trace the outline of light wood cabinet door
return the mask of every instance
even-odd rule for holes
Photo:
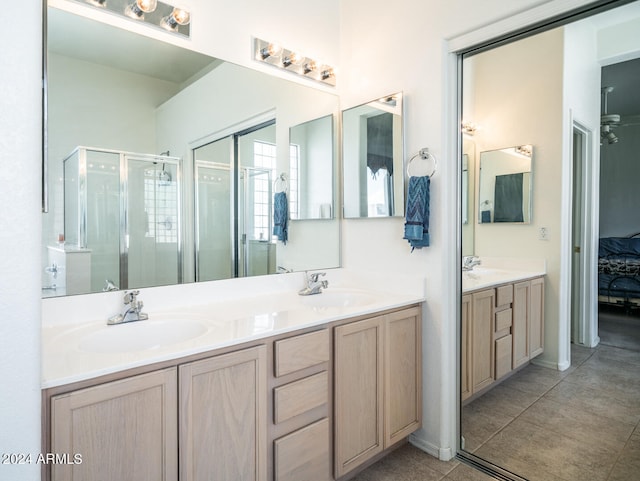
[[[177,377],[175,367],[56,396],[51,399],[52,429],[51,451],[55,453],[77,453],[82,455],[82,462],[78,464],[57,464],[52,466],[52,481],[178,481],[177,440]]]
[[[529,351],[530,359],[542,353],[544,349],[544,278],[536,278],[531,281],[530,300],[529,337]]]
[[[461,316],[461,342],[460,349],[461,363],[460,367],[461,373],[461,394],[462,400],[467,399],[472,393],[472,382],[471,377],[472,371],[471,358],[472,360],[471,349],[471,342],[470,323],[472,319],[472,313],[471,309],[472,305],[471,299],[471,295],[465,295],[462,297]]]
[[[471,378],[472,382],[472,392],[476,392],[491,384],[495,380],[494,371],[494,343],[493,339],[495,307],[495,289],[488,289],[488,290],[476,292],[472,294],[472,321],[470,324],[471,329],[472,374]]]
[[[266,347],[259,346],[179,366],[180,388],[179,410],[180,432],[180,481],[266,481],[267,440],[266,375]]]
[[[333,479],[330,472],[331,458],[329,451],[329,438],[330,432],[329,421],[326,417],[319,421],[298,430],[275,441],[274,451],[274,471],[275,481],[328,481]]]
[[[414,308],[390,314],[385,317],[385,334],[384,338],[385,356],[384,362],[385,372],[385,407],[384,411],[385,427],[385,449],[407,436],[421,426],[422,413],[421,390],[421,322],[420,309]]]
[[[344,325],[335,328],[335,403],[334,407],[335,419],[335,465],[336,479],[383,450],[383,357],[382,353],[383,317],[375,317],[363,321],[359,321]]]
[[[514,285],[513,317],[512,338],[513,347],[512,366],[514,369],[528,362],[530,358],[530,343],[529,339],[530,309],[531,281],[524,281]]]

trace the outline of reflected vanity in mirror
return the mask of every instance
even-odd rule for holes
[[[513,147],[490,151],[480,152],[480,169],[478,207],[478,223],[520,223],[527,224],[531,222],[532,163],[533,149],[532,145],[522,145]]]
[[[396,93],[342,112],[343,150],[343,184],[344,218],[404,216],[403,123],[403,93]]]
[[[334,145],[333,139],[334,125],[332,114],[323,117],[305,122],[291,127],[289,132],[290,152],[290,160],[288,185],[289,205],[291,219],[295,220],[314,219],[333,219]]]
[[[152,30],[148,37],[117,26],[127,23],[84,3],[69,2],[47,7],[47,140],[49,211],[43,215],[43,297],[162,285],[340,266],[339,223],[335,216],[333,177],[335,171],[334,116],[339,112],[338,97],[325,89],[286,80],[176,46],[171,34]],[[293,164],[298,164],[298,218],[310,220],[290,223],[286,245],[273,236],[273,181],[280,173],[289,173]],[[74,153],[84,155],[84,162],[62,162]],[[299,146],[300,158],[291,155],[290,143]]]

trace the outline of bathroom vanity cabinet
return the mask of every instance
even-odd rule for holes
[[[463,400],[487,389],[515,370],[543,352],[544,342],[544,277],[534,278],[470,292],[463,295],[461,314],[461,395]]]
[[[43,468],[44,480],[201,481],[284,481],[349,479],[353,470],[405,438],[421,426],[421,307],[411,306],[340,320],[194,355],[53,388],[44,391],[44,452],[82,454],[82,464],[53,464]]]
[[[66,393],[51,398],[51,452],[81,454],[81,464],[53,464],[51,477],[55,481],[67,480],[108,481],[114,480],[151,481],[230,479],[262,481],[267,480],[266,467],[266,350],[263,345],[235,352]]]
[[[335,327],[335,474],[338,478],[361,465],[404,438],[421,426],[421,317],[419,308],[412,308]]]

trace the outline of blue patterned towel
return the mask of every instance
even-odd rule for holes
[[[273,234],[286,245],[288,238],[288,204],[287,197],[285,192],[279,192],[274,195],[274,221]]]
[[[429,207],[430,199],[429,195],[430,187],[430,176],[422,176],[420,177],[410,177],[407,196],[407,201],[405,217],[406,221],[404,227],[404,239],[408,240],[413,249],[429,246]]]

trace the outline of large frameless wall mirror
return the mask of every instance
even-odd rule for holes
[[[478,223],[530,223],[531,219],[532,165],[533,147],[529,145],[520,145],[513,147],[490,151],[480,152],[480,159],[479,197],[478,202],[479,208]]]
[[[626,92],[624,105],[629,115],[637,83],[638,69],[624,68],[631,55],[640,59],[640,1],[635,1],[606,10],[586,11],[561,25],[557,23],[511,39],[492,39],[488,45],[478,45],[461,54],[461,120],[476,127],[472,133],[462,133],[461,184],[469,181],[460,199],[462,219],[466,208],[468,224],[462,224],[462,254],[479,256],[481,265],[461,273],[460,324],[460,456],[497,473],[500,479],[562,479],[568,481],[622,476],[629,458],[624,447],[633,440],[634,421],[615,433],[608,430],[620,422],[629,402],[637,403],[636,396],[620,390],[620,382],[610,378],[622,350],[610,345],[587,346],[571,332],[586,319],[601,323],[593,294],[597,292],[597,225],[593,207],[600,209],[600,224],[609,214],[595,198],[604,186],[606,160],[612,147],[618,154],[617,161],[635,151],[633,145],[598,143],[601,126],[601,85],[608,67],[618,65],[624,72],[616,85]],[[534,267],[528,277],[545,272],[538,308],[534,308],[532,284],[517,276],[519,268],[546,263],[546,268]],[[590,132],[584,146],[591,153],[579,161],[571,149],[574,133],[573,121]],[[535,312],[543,312],[544,347],[536,341]],[[617,132],[632,138],[639,128],[620,124]],[[620,217],[620,229],[628,228],[628,219]],[[585,241],[576,248],[575,240]]]
[[[403,93],[396,93],[342,112],[343,150],[343,184],[344,218],[403,216],[404,212],[403,131]]]
[[[117,27],[130,20],[112,20],[112,16],[83,3],[59,2],[47,8],[47,110],[49,209],[43,216],[43,297],[98,292],[107,289],[142,287],[340,266],[339,223],[336,217],[332,174],[335,170],[333,117],[339,112],[338,97],[328,91],[282,79],[173,45],[172,33],[153,33],[153,38]],[[310,221],[290,223],[286,245],[272,236],[274,179],[296,163],[301,180],[296,191]],[[296,140],[301,153],[305,148],[308,161],[292,156],[288,132],[312,119],[323,119],[321,128],[310,130],[306,143]],[[323,176],[317,186],[315,167],[321,156]],[[167,34],[167,43],[157,39]]]

